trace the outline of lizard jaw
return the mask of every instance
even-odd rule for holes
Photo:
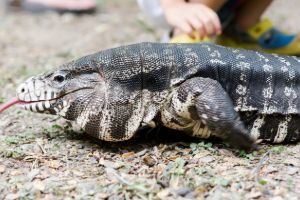
[[[45,113],[54,114],[59,114],[63,110],[67,111],[66,110],[68,107],[68,103],[66,100],[62,100],[63,95],[59,95],[55,90],[45,85],[44,82],[37,80],[30,79],[24,83],[21,84],[17,89],[17,98],[19,99],[19,103],[18,103],[20,107],[26,110],[29,110],[33,112]]]
[[[12,106],[16,104],[22,108],[26,110],[30,110],[34,112],[41,112],[45,111],[51,107],[51,103],[52,104],[56,102],[54,100],[50,101],[44,101],[28,102],[20,100],[17,96],[6,103],[0,106],[0,113],[1,113]]]
[[[73,93],[75,93],[81,90],[89,89],[93,89],[93,87],[84,87],[72,90],[68,92],[61,94],[53,88],[46,86],[38,80],[33,81],[27,81],[19,86],[17,89],[17,96],[19,100],[19,106],[24,109],[34,112],[58,115],[65,117],[71,104],[70,98],[65,97]]]
[[[61,98],[57,98],[55,99],[48,100],[34,101],[19,101],[18,106],[20,106],[22,109],[29,110],[33,112],[42,113],[48,114],[59,115],[63,117],[65,116],[70,106],[70,102]]]
[[[24,109],[27,110],[29,110],[33,112],[47,112],[47,110],[51,108],[51,105],[54,105],[56,101],[57,100],[46,100],[44,101],[28,101],[30,102],[24,101],[20,101],[19,106]]]

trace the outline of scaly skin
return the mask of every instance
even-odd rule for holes
[[[25,102],[24,107],[33,111],[60,115],[69,120],[77,122],[89,134],[100,139],[110,141],[123,141],[131,138],[139,128],[145,125],[161,124],[170,128],[183,131],[194,136],[205,138],[214,135],[221,138],[239,148],[250,149],[254,147],[253,142],[258,139],[276,143],[298,141],[300,137],[300,101],[298,97],[300,84],[300,59],[292,57],[264,54],[252,51],[233,49],[210,44],[168,44],[142,43],[107,50],[84,57],[64,65],[50,73],[39,75],[29,79],[18,87],[17,93],[20,100]]]

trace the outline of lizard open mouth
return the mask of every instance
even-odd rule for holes
[[[50,109],[51,105],[56,104],[54,103],[58,100],[55,99],[51,100],[31,101],[27,101],[21,100],[17,97],[15,97],[6,103],[0,106],[0,113],[11,107],[16,104],[20,106],[26,110],[30,110],[34,112],[42,112],[48,110],[46,109]],[[66,103],[64,103],[65,105],[66,107]]]
[[[34,112],[43,112],[51,108],[52,107],[50,106],[55,104],[57,100],[55,99],[51,100],[34,101],[28,102],[24,101],[20,101],[19,104],[22,108],[26,110],[30,110]]]
[[[43,96],[43,94],[39,96],[34,95],[31,93],[24,95],[17,94],[19,95],[6,103],[2,105],[0,105],[0,113],[1,113],[12,106],[17,104],[18,105],[22,108],[26,110],[29,110],[33,112],[46,113],[54,114],[59,113],[63,115],[67,110],[70,105],[68,101],[61,98],[69,94],[74,93],[80,90],[89,89],[93,89],[93,87],[84,87],[82,88],[73,90],[64,94],[59,96],[54,92],[45,92]]]

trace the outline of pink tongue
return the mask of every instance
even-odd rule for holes
[[[0,113],[1,113],[5,110],[12,106],[21,102],[17,97],[15,97],[8,102],[4,104],[0,105]]]

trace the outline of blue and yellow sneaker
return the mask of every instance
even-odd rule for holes
[[[241,30],[234,26],[230,26],[226,29],[222,35],[217,38],[216,43],[224,46],[228,46],[237,48],[241,48],[252,49],[261,51],[269,53],[273,53],[287,55],[300,55],[300,35],[290,35],[275,29],[270,20],[266,19],[245,31]]]

